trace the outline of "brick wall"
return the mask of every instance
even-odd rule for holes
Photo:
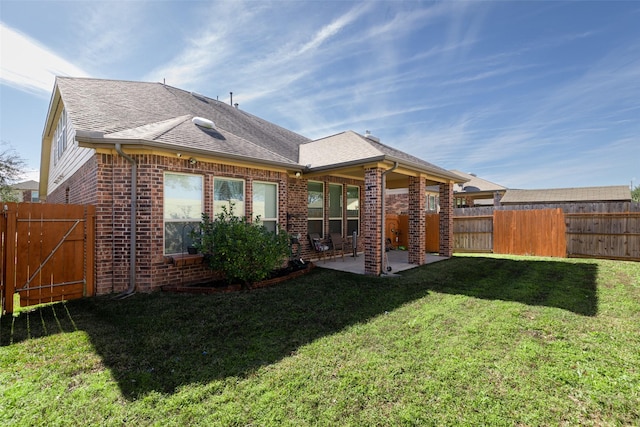
[[[382,174],[384,170],[380,168],[367,168],[365,171],[365,183],[364,206],[362,220],[362,233],[364,237],[365,265],[365,274],[370,275],[379,275],[382,267],[381,263],[382,253],[382,227],[380,215],[382,207]]]
[[[163,219],[164,171],[204,175],[204,210],[211,214],[213,210],[213,177],[241,178],[245,180],[245,206],[248,215],[252,208],[252,189],[254,181],[274,182],[278,184],[279,205],[278,214],[279,223],[291,234],[301,233],[301,255],[306,260],[317,257],[307,239],[307,179],[290,177],[286,173],[214,163],[198,162],[193,166],[188,159],[147,154],[131,155],[138,163],[136,208],[136,286],[138,291],[151,291],[168,284],[202,282],[218,277],[203,264],[178,266],[168,263],[164,253],[164,224]],[[96,205],[96,294],[105,294],[125,291],[129,285],[130,266],[131,204],[132,165],[124,158],[116,154],[97,154],[47,197],[47,201],[54,203],[89,204]],[[342,183],[346,202],[346,185],[359,185],[360,197],[364,201],[364,189],[362,181],[332,177],[319,177],[318,181]],[[363,207],[361,202],[360,234],[364,233]],[[328,209],[325,209],[325,233],[328,233]],[[328,203],[328,185],[325,185],[325,203]],[[359,239],[360,251],[364,248],[363,239]],[[346,231],[346,219],[343,223]]]
[[[408,261],[412,264],[422,265],[425,261],[426,242],[425,238],[426,228],[425,208],[426,200],[425,189],[426,185],[425,180],[418,177],[409,176],[409,183],[408,201],[409,207],[409,248]]]
[[[453,184],[445,183],[440,183],[440,204],[439,231],[440,235],[439,250],[439,255],[442,256],[451,257],[453,253],[453,246],[454,242],[453,231]]]

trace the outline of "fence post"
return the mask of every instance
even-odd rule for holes
[[[4,256],[5,256],[4,263],[5,267],[4,272],[5,296],[5,309],[7,313],[13,313],[13,305],[16,275],[16,224],[17,226],[15,203],[5,204],[4,215],[6,223],[5,247]]]

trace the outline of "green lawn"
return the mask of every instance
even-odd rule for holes
[[[407,271],[398,278],[374,278],[318,269],[304,277],[271,288],[231,294],[207,295],[164,294],[137,295],[121,301],[101,297],[52,305],[0,319],[0,425],[179,425],[333,425],[510,425],[640,425],[640,263],[593,260],[565,260],[529,257],[457,256],[452,259]]]

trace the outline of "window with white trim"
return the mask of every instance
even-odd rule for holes
[[[339,233],[342,237],[343,233],[343,186],[340,184],[336,184],[330,183],[329,186],[329,233]]]
[[[54,166],[58,161],[63,154],[67,147],[67,125],[66,110],[63,108],[58,121],[56,128],[54,132],[53,142],[54,160]]]
[[[324,185],[322,182],[308,181],[308,234],[316,233],[323,237],[324,233]]]
[[[254,181],[252,187],[253,218],[267,229],[273,232],[277,232],[278,208],[278,184],[266,182],[258,182]]]
[[[225,207],[229,213],[231,204],[233,204],[233,212],[234,216],[239,217],[245,216],[245,181],[241,179],[214,177],[214,194],[213,209],[214,217],[223,212],[223,207]]]
[[[352,235],[354,231],[359,234],[359,221],[360,217],[359,200],[360,186],[347,186],[347,235],[350,236]]]
[[[203,176],[199,175],[165,172],[164,177],[164,254],[175,254],[187,252],[187,248],[192,244],[191,231],[196,229],[201,220],[203,210]]]

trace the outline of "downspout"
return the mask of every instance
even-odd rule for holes
[[[381,235],[381,250],[381,270],[380,274],[386,274],[387,270],[385,263],[386,242],[385,235],[385,218],[386,214],[385,212],[386,206],[385,201],[386,179],[386,175],[391,172],[398,168],[399,165],[397,161],[396,161],[391,169],[386,170],[382,174],[382,183],[381,196],[382,198],[381,203],[382,207],[381,212],[381,228],[382,226]]]
[[[116,143],[115,148],[118,154],[128,161],[132,165],[131,170],[132,175],[131,182],[131,205],[130,240],[131,244],[130,249],[130,261],[129,284],[128,289],[114,298],[121,299],[134,294],[136,286],[136,247],[137,227],[136,223],[137,209],[137,163],[133,158],[122,151],[121,143]]]

